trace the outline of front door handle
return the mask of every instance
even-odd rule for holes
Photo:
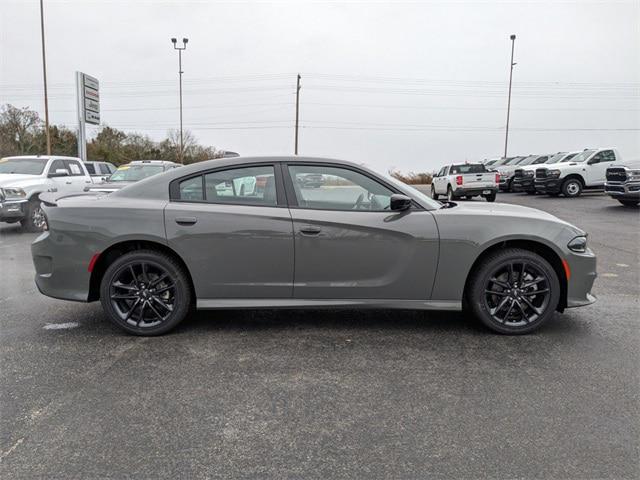
[[[175,222],[180,225],[193,225],[198,222],[196,217],[175,217]]]
[[[71,185],[73,183],[70,181],[64,182],[68,185]]]
[[[304,235],[317,235],[321,232],[321,228],[311,225],[306,225],[300,228],[300,233]]]

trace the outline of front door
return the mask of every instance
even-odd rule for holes
[[[171,188],[171,201],[165,209],[165,223],[169,246],[183,258],[193,278],[197,299],[270,298],[292,298],[294,251],[291,218],[286,204],[283,190],[279,173],[276,178],[274,165],[257,165],[213,170],[207,173],[173,181]]]
[[[284,170],[293,222],[296,258],[295,264],[294,297],[302,299],[396,299],[429,300],[436,268],[438,251],[438,237],[436,224],[431,213],[417,206],[408,211],[396,212],[389,210],[390,196],[395,192],[392,186],[381,183],[363,171],[329,164],[289,164]],[[315,179],[315,183],[308,182],[309,177]]]

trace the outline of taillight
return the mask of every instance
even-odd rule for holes
[[[495,183],[499,183],[500,181],[500,174],[496,173],[495,176]]]
[[[456,175],[456,185],[462,185],[463,183],[463,177],[462,175],[458,175],[457,177]]]

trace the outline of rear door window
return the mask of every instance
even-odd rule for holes
[[[85,167],[90,175],[96,175],[95,164],[91,164],[85,163]]]

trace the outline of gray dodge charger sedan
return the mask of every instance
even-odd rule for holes
[[[532,332],[559,311],[592,303],[595,299],[590,292],[596,276],[596,260],[583,231],[547,213],[530,208],[502,204],[437,202],[411,187],[349,162],[315,158],[289,157],[256,157],[206,161],[154,176],[109,195],[84,194],[57,198],[42,194],[48,229],[31,245],[37,285],[41,293],[55,298],[86,302],[100,300],[108,318],[131,334],[154,335],[165,333],[182,321],[193,306],[198,309],[257,308],[369,307],[458,311],[465,308],[496,333],[516,334]],[[311,186],[308,178],[322,179]]]

